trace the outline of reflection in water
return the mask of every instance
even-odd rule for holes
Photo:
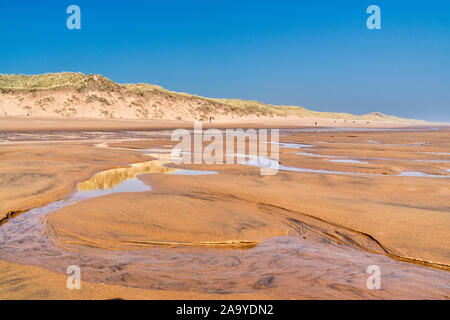
[[[137,178],[131,178],[133,179],[128,179],[110,188],[108,188],[100,189],[102,188],[80,191],[80,189],[69,199],[77,202],[85,199],[98,197],[110,194],[117,193],[124,193],[137,192],[150,191],[151,187],[147,185]]]
[[[131,179],[135,179],[137,175],[141,174],[154,173],[165,173],[163,174],[172,173],[178,169],[170,168],[163,166],[166,162],[159,160],[145,162],[133,164],[128,168],[124,168],[112,169],[101,172],[97,174],[87,181],[82,183],[78,184],[78,191],[84,191],[101,190],[110,189],[120,184],[126,180]]]
[[[217,171],[213,171],[195,170],[179,169],[173,172],[172,173],[172,174],[177,175],[214,175],[219,173]]]
[[[307,156],[315,157],[332,158],[339,158],[343,156],[327,155],[317,154],[305,152],[299,152],[294,154],[298,155]]]
[[[446,155],[450,155],[450,153],[444,152],[424,152],[427,154],[431,154]]]
[[[398,176],[417,177],[440,178],[450,178],[450,176],[446,175],[429,174],[420,172],[402,172],[398,174],[389,175],[380,173],[364,173],[344,171],[327,170],[319,169],[312,169],[296,167],[291,167],[282,165],[278,163],[278,161],[264,157],[258,156],[260,157],[250,157],[251,160],[244,163],[246,165],[259,167],[266,168],[275,168],[281,171],[299,172],[306,173],[331,174],[343,175],[366,176]]]
[[[378,175],[380,174],[359,173],[339,171],[327,170],[310,169],[306,168],[292,167],[281,165],[277,160],[266,158],[268,157],[257,156],[259,157],[250,157],[250,160],[244,163],[245,165],[254,166],[262,168],[266,168],[275,169],[283,171],[297,172],[308,173],[331,174],[357,175]]]
[[[367,142],[375,144],[377,144],[389,146],[419,146],[426,145],[426,143],[425,142],[409,143],[402,144],[396,143],[384,143],[374,140],[367,140]]]
[[[285,148],[291,148],[296,149],[305,148],[309,148],[314,147],[313,145],[298,143],[279,143],[280,147]]]
[[[423,172],[409,171],[404,171],[399,174],[399,176],[414,177],[422,177],[441,178],[450,178],[450,176],[434,174],[428,174]]]
[[[215,175],[219,173],[216,171],[199,170],[183,169],[174,169],[172,168],[173,171],[169,172],[168,173],[176,175],[188,175],[192,176],[197,175]],[[156,153],[158,154],[145,154],[147,155],[158,159],[159,163],[161,163],[162,166],[166,167],[167,165],[168,164],[173,162],[177,157],[171,154],[166,153],[162,154]],[[189,152],[182,152],[182,154],[186,154]],[[188,153],[191,154],[195,154],[193,153]],[[181,158],[178,159],[181,160]]]
[[[329,160],[329,162],[342,163],[349,163],[364,164],[368,164],[368,162],[358,161],[360,160],[348,159],[331,159],[333,160]]]
[[[357,156],[353,156],[353,158],[365,160],[370,160],[391,161],[416,162],[442,163],[449,163],[450,161],[450,160],[424,159],[407,159],[393,158],[373,157]],[[350,159],[350,156],[336,155],[328,155],[312,153],[304,152],[303,152],[294,153],[297,155],[315,157],[320,158],[333,158],[346,159]],[[331,161],[334,162],[338,162],[336,161]]]

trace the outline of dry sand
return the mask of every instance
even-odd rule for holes
[[[193,121],[163,120],[142,120],[106,119],[72,118],[62,119],[51,117],[0,117],[0,127],[2,132],[18,132],[75,131],[96,131],[119,130],[155,130],[185,128],[193,128]],[[341,119],[313,118],[263,118],[254,117],[253,119],[231,119],[224,121],[213,120],[211,124],[208,122],[203,122],[204,129],[209,127],[216,128],[285,128],[308,127],[316,127],[316,123],[320,127],[377,128],[387,128],[417,126],[416,123],[380,121],[376,121],[356,120],[354,121]],[[423,123],[424,126],[437,126],[437,124],[429,123]]]

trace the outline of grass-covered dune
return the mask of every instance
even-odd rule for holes
[[[179,120],[207,120],[211,118],[217,120],[250,119],[265,118],[318,118],[399,122],[409,122],[413,121],[375,112],[364,115],[355,115],[344,113],[317,112],[296,106],[277,106],[254,101],[234,99],[221,99],[207,98],[189,94],[170,91],[159,86],[141,83],[137,84],[119,84],[101,75],[86,75],[81,73],[63,72],[37,75],[6,75],[0,74],[0,116],[78,117],[122,119],[156,119]]]

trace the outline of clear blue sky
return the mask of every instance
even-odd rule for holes
[[[402,116],[431,120],[450,121],[450,0],[408,1],[404,0],[280,1],[210,0],[204,1],[150,0],[106,1],[98,0],[10,1],[0,0],[0,73],[29,74],[66,71],[101,74],[121,83],[147,82],[161,85],[168,89],[212,97],[255,99],[266,103],[300,105],[317,110],[355,113],[360,114],[375,111]],[[66,9],[72,3],[81,7],[82,30],[71,30],[66,29]],[[366,9],[372,3],[381,7],[382,30],[367,30],[366,25]]]

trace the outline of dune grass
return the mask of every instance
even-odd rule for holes
[[[143,97],[151,95],[158,95],[163,96],[172,102],[178,99],[185,101],[194,101],[197,106],[195,110],[199,113],[201,117],[207,118],[217,112],[225,114],[231,114],[239,116],[247,116],[251,115],[269,117],[285,117],[292,116],[304,118],[329,118],[353,120],[392,121],[396,122],[411,121],[393,116],[388,116],[378,112],[374,112],[366,115],[354,115],[346,113],[336,113],[312,111],[302,107],[296,106],[278,106],[267,104],[261,102],[236,99],[222,99],[208,98],[190,94],[171,91],[165,89],[160,86],[143,83],[133,84],[119,84],[101,75],[97,75],[68,72],[60,73],[49,73],[38,75],[8,75],[0,74],[0,92],[47,90],[65,88],[70,88],[82,92],[100,91],[115,92],[122,96],[133,95]]]

